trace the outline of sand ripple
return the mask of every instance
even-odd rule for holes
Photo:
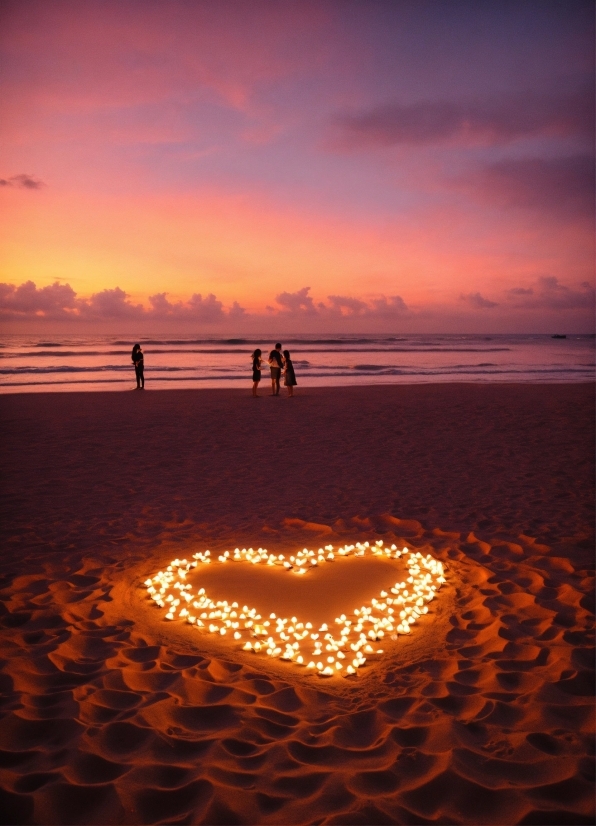
[[[589,605],[590,575],[524,535],[512,541],[424,531],[418,523],[391,518],[358,526],[359,535],[392,537],[429,550],[447,563],[452,600],[442,636],[401,659],[389,656],[371,675],[339,689],[315,677],[306,678],[269,669],[253,659],[193,650],[117,613],[111,604],[119,582],[130,581],[136,562],[117,562],[100,570],[93,558],[64,567],[58,580],[52,571],[17,577],[5,592],[3,685],[6,698],[0,726],[0,762],[4,770],[0,804],[10,823],[190,822],[217,823],[423,823],[590,823],[592,802],[593,653]]]

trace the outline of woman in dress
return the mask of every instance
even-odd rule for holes
[[[293,397],[293,387],[297,385],[295,374],[289,350],[283,351],[284,361],[284,383],[288,390],[288,396]]]
[[[137,384],[137,389],[144,389],[144,358],[140,343],[138,343],[134,345],[132,352],[132,361],[134,365]]]
[[[261,371],[262,353],[260,349],[256,349],[252,354],[253,376],[253,382],[252,393],[253,397],[257,397],[258,395],[257,391],[259,383],[261,379]]]

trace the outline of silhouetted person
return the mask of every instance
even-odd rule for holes
[[[134,365],[137,384],[137,389],[144,389],[144,358],[140,343],[138,343],[134,345],[132,352],[132,361]]]
[[[288,396],[293,397],[293,387],[297,385],[295,374],[289,350],[283,351],[284,363],[284,383],[288,390]]]
[[[279,396],[281,372],[283,367],[283,362],[281,352],[282,347],[281,343],[275,343],[275,349],[270,352],[268,361],[271,371],[272,395]]]
[[[252,393],[253,397],[257,397],[258,395],[257,391],[259,383],[261,379],[261,369],[262,357],[261,359],[262,352],[260,349],[256,349],[252,355],[253,377],[253,382]]]

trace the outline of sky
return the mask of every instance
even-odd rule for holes
[[[578,0],[333,0],[107,1],[4,0],[0,8],[0,321],[7,332],[213,331],[394,332],[592,332],[594,328],[594,6]]]

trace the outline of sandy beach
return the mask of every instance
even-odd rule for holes
[[[3,823],[404,824],[588,824],[594,821],[594,385],[526,385],[459,384],[298,389],[295,398],[250,398],[250,390],[150,391],[143,392],[26,394],[1,397],[2,478],[0,816]],[[300,550],[380,542],[434,557],[444,565],[446,581],[410,635],[393,639],[353,677],[323,677],[293,663],[242,650],[233,640],[200,631],[181,620],[166,622],[142,583],[176,559],[253,547],[288,556]],[[238,570],[209,586],[230,589],[266,611],[278,603],[322,620],[324,611],[352,610],[394,574],[350,559],[307,573],[325,577],[313,591],[290,592],[262,566],[247,586]]]

